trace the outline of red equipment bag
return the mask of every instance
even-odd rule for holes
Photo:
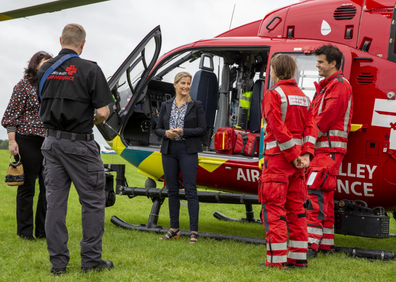
[[[251,157],[258,156],[259,150],[259,142],[260,136],[259,134],[247,132],[248,131],[235,130],[236,139],[234,149],[234,153],[237,154],[241,154],[245,156],[249,156]]]
[[[233,154],[234,152],[235,136],[235,132],[233,128],[229,127],[220,127],[215,134],[214,139],[215,137],[214,144],[214,145],[216,153],[225,154]]]

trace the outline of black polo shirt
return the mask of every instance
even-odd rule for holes
[[[106,80],[102,71],[96,63],[77,57],[68,60],[60,66],[47,78],[42,90],[41,112],[40,116],[45,128],[81,134],[92,134],[94,109],[100,108],[114,102]],[[38,85],[46,70],[63,56],[75,52],[69,49],[62,49],[56,57],[43,64],[38,73]]]

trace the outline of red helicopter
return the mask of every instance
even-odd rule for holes
[[[320,81],[316,67],[316,56],[311,52],[321,45],[330,43],[337,46],[343,53],[342,71],[353,87],[354,108],[353,125],[349,137],[348,152],[340,168],[336,196],[336,233],[378,238],[389,238],[389,217],[386,212],[396,212],[396,123],[396,90],[392,82],[396,77],[396,0],[306,0],[273,11],[260,20],[229,30],[211,39],[201,40],[177,48],[164,54],[159,58],[161,46],[161,31],[159,26],[155,28],[143,39],[109,80],[109,85],[114,97],[114,103],[110,105],[111,114],[105,125],[99,125],[98,129],[114,151],[137,168],[139,172],[148,177],[144,188],[128,187],[124,177],[125,171],[123,165],[107,165],[107,171],[117,171],[116,193],[131,196],[149,196],[154,202],[147,225],[132,225],[114,216],[111,222],[126,228],[160,232],[167,232],[157,224],[159,210],[167,193],[166,189],[156,189],[156,181],[164,181],[160,149],[161,140],[154,132],[161,103],[175,95],[173,84],[174,75],[181,70],[186,70],[194,75],[190,95],[203,102],[209,134],[202,139],[204,151],[199,154],[199,168],[196,183],[201,187],[230,193],[200,191],[200,202],[216,202],[246,205],[246,218],[237,221],[258,222],[254,218],[252,204],[258,204],[257,181],[261,173],[263,139],[261,105],[263,94],[273,84],[269,72],[271,58],[278,53],[286,53],[295,58],[298,68],[295,78],[302,90],[312,99],[315,91],[313,81]],[[70,1],[63,0],[2,14],[0,21],[40,13],[71,7]],[[237,136],[254,136],[250,150],[237,150],[236,140],[221,135],[224,128],[233,130]],[[112,175],[108,172],[108,206],[113,205],[115,200],[113,189]],[[207,237],[240,239],[244,241],[262,243],[263,240],[205,233]],[[214,213],[218,219],[235,220],[219,213]],[[87,0],[80,4],[89,4],[106,0]]]
[[[385,211],[396,211],[396,90],[392,82],[396,77],[396,17],[394,0],[358,0],[354,1],[332,0],[307,0],[273,11],[260,20],[232,29],[211,39],[201,40],[177,48],[168,52],[158,59],[161,45],[161,33],[159,25],[147,35],[129,56],[108,82],[115,101],[105,125],[98,126],[100,131],[109,144],[119,155],[138,168],[139,172],[149,177],[145,188],[131,188],[120,182],[117,186],[117,193],[132,196],[145,195],[155,199],[149,223],[143,227],[129,224],[115,217],[113,223],[127,228],[159,230],[156,221],[166,190],[155,188],[155,181],[164,181],[160,150],[161,139],[153,133],[161,103],[174,96],[173,77],[179,71],[186,70],[194,75],[190,96],[203,102],[209,134],[201,140],[205,151],[199,154],[199,165],[197,184],[208,189],[233,192],[222,194],[201,191],[200,202],[243,203],[247,209],[247,221],[255,221],[250,204],[257,204],[257,181],[261,173],[260,166],[262,159],[261,101],[264,93],[273,83],[269,75],[270,60],[276,53],[286,53],[295,58],[298,68],[295,78],[302,90],[312,98],[315,90],[312,82],[320,80],[316,67],[316,58],[312,51],[321,45],[330,43],[337,46],[343,53],[342,71],[353,87],[354,110],[352,131],[349,135],[348,152],[340,168],[336,196],[336,233],[379,238],[389,237],[389,218]],[[234,138],[230,140],[219,134],[225,128],[255,136],[252,146],[258,148],[248,153],[237,151]],[[228,220],[234,220],[218,213],[216,217]]]

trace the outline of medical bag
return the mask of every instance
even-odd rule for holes
[[[225,154],[233,154],[234,152],[235,136],[235,132],[233,128],[229,127],[220,127],[215,134],[214,138],[215,138],[214,142],[215,146],[214,145],[216,153]]]
[[[235,135],[236,137],[234,149],[234,154],[241,154],[245,156],[249,156],[251,157],[258,156],[260,135],[255,133],[251,133],[247,131],[237,130],[235,130]]]
[[[260,137],[258,133],[251,133],[247,130],[242,130],[236,129],[229,127],[221,127],[215,134],[214,139],[215,149],[217,153],[224,154],[240,154],[253,157],[258,155],[259,149],[259,141]]]

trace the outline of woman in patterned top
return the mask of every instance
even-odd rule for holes
[[[179,221],[180,200],[179,199],[179,173],[181,173],[185,193],[188,203],[188,208],[190,220],[190,243],[196,243],[198,236],[198,225],[199,203],[196,185],[196,179],[198,167],[198,152],[202,152],[201,137],[205,135],[207,128],[202,102],[193,100],[189,95],[192,76],[186,72],[181,72],[176,75],[174,81],[174,85],[176,93],[175,97],[162,103],[157,125],[155,132],[158,136],[163,138],[161,149],[164,174],[169,197],[170,229],[166,235],[160,238],[164,240],[176,238],[180,238]]]
[[[45,130],[39,116],[39,101],[37,91],[37,74],[38,70],[45,61],[49,60],[52,56],[45,52],[38,52],[33,55],[24,71],[24,78],[15,86],[10,100],[1,122],[2,126],[7,129],[9,144],[9,150],[12,155],[20,155],[24,167],[25,179],[24,184],[18,187],[17,194],[17,205],[16,209],[17,225],[17,233],[22,239],[35,240],[33,236],[33,200],[35,192],[35,183],[38,175],[39,179],[40,193],[38,199],[35,223],[35,234],[36,238],[45,238],[45,230],[44,228],[47,205],[46,201],[44,181],[42,175],[42,167],[43,158],[41,151],[41,145],[44,140],[45,134]]]

